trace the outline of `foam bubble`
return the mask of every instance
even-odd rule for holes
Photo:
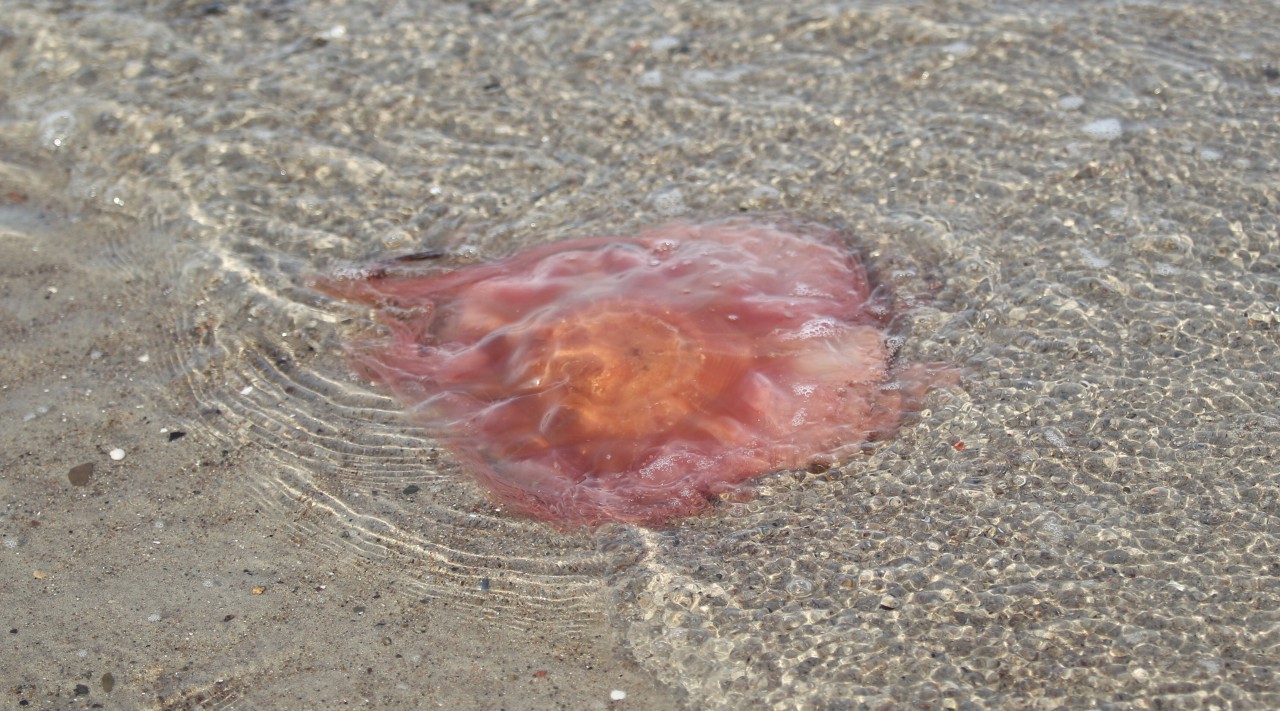
[[[643,479],[653,479],[670,472],[674,469],[676,462],[674,457],[669,455],[664,455],[656,458],[639,470],[639,476]]]
[[[77,122],[75,117],[71,112],[63,110],[53,112],[44,117],[39,124],[42,144],[47,148],[55,150],[65,147],[76,128]]]
[[[803,324],[793,338],[805,339],[828,338],[833,337],[836,333],[836,325],[834,319],[827,317],[823,317],[809,320]]]
[[[478,246],[466,243],[455,246],[449,250],[452,255],[460,261],[471,262],[478,260],[482,253]]]
[[[796,296],[807,297],[822,297],[829,295],[820,291],[805,283],[799,282],[794,285],[791,293]]]

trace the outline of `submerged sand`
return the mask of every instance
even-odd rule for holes
[[[1276,29],[1268,4],[886,3],[148,3],[122,1],[86,4],[8,3],[0,40],[0,600],[5,620],[0,672],[10,704],[38,708],[228,708],[374,706],[386,708],[1266,708],[1278,705],[1280,420],[1275,414],[1280,323]],[[675,220],[780,212],[835,225],[854,236],[899,301],[903,358],[961,366],[961,388],[934,394],[911,426],[833,469],[768,477],[756,495],[665,530],[622,525],[565,533],[496,507],[386,393],[351,372],[340,346],[366,317],[333,309],[305,289],[306,275],[395,254],[435,248],[472,262],[573,236],[622,233]]]

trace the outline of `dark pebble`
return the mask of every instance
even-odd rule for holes
[[[68,474],[68,479],[73,486],[84,486],[88,484],[94,470],[94,464],[90,462],[77,465],[71,468]]]

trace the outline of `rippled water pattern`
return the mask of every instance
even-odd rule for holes
[[[173,284],[156,317],[173,331],[171,401],[196,433],[269,455],[270,471],[235,471],[310,554],[397,567],[411,587],[504,619],[564,626],[608,619],[639,662],[698,708],[1081,708],[1131,704],[1254,708],[1277,705],[1280,626],[1280,417],[1276,416],[1280,281],[1277,181],[1280,96],[1275,3],[795,3],[499,2],[65,3],[8,2],[0,43],[6,176],[38,184],[49,174],[68,210],[96,212],[126,224],[109,255],[124,275]],[[964,389],[937,395],[913,426],[841,468],[767,478],[759,497],[664,531],[621,526],[570,536],[498,511],[386,394],[354,377],[340,353],[341,337],[369,321],[367,310],[336,306],[303,287],[304,275],[389,254],[436,248],[461,265],[555,239],[742,212],[792,212],[847,228],[901,303],[906,358],[962,364]]]

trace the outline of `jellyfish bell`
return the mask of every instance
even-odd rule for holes
[[[317,280],[319,290],[372,307],[386,333],[351,345],[353,364],[390,390],[455,453],[496,499],[527,515],[573,525],[617,521],[656,524],[699,511],[718,495],[741,491],[749,481],[769,471],[834,461],[871,439],[893,432],[928,389],[954,380],[943,368],[895,367],[884,329],[890,315],[861,264],[833,230],[816,226],[732,220],[707,224],[677,223],[627,237],[599,237],[550,243],[492,262],[424,273],[379,267]]]

